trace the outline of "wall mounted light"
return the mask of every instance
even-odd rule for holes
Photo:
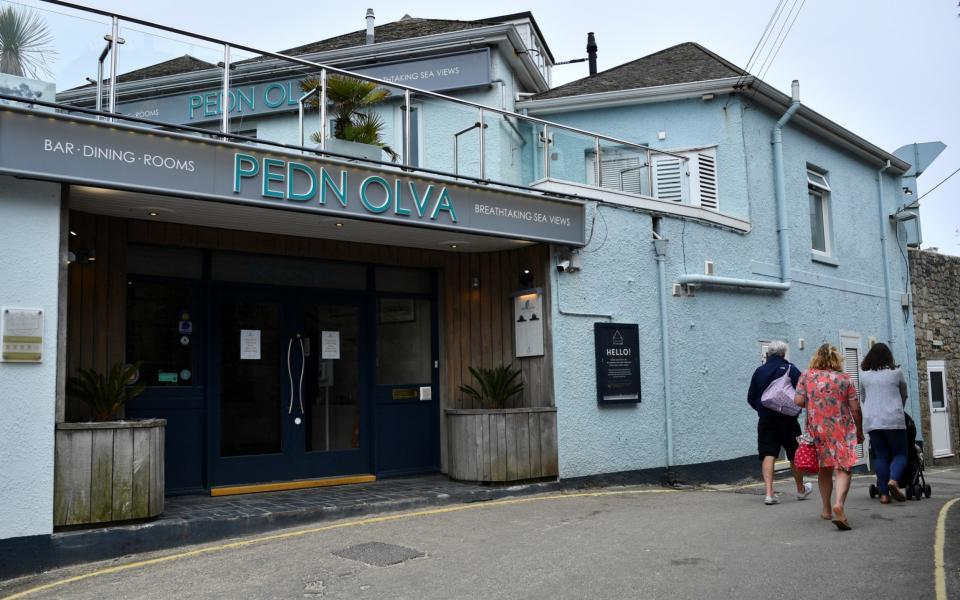
[[[908,196],[912,196],[913,195],[913,191],[908,187],[903,187],[902,190],[904,194]]]
[[[532,286],[534,282],[534,276],[532,270],[528,268],[523,268],[519,275],[519,283],[522,288],[528,288]]]
[[[470,287],[473,289],[479,289],[480,287],[480,280],[478,276],[472,276],[470,282]]]

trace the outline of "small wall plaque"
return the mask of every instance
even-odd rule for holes
[[[44,321],[43,309],[4,308],[0,322],[0,344],[2,348],[0,359],[4,362],[37,363],[42,362],[42,356]]]

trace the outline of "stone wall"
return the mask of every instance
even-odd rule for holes
[[[916,336],[917,364],[919,382],[922,431],[927,449],[931,444],[929,388],[927,362],[931,360],[943,360],[945,364],[945,378],[947,389],[947,400],[953,456],[932,460],[933,464],[960,464],[957,454],[960,449],[960,406],[958,402],[960,387],[960,314],[957,309],[960,302],[960,258],[928,251],[910,250],[909,259]],[[930,465],[933,450],[927,450],[925,457]]]

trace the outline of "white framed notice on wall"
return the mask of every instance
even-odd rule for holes
[[[3,308],[0,316],[0,362],[38,363],[42,362],[43,333],[44,329],[44,314],[42,309]]]
[[[527,357],[542,356],[544,352],[543,329],[543,304],[541,291],[538,289],[522,292],[514,297],[514,324],[516,357],[520,358]]]

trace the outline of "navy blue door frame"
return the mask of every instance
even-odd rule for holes
[[[189,286],[193,291],[193,379],[190,386],[148,387],[145,393],[128,407],[129,416],[168,418],[167,447],[168,492],[175,493],[194,493],[220,485],[318,477],[341,474],[368,473],[385,476],[438,471],[440,462],[439,425],[439,358],[437,284],[435,275],[431,292],[411,294],[375,291],[375,265],[368,264],[366,290],[348,291],[213,281],[210,275],[210,252],[205,250],[203,273],[200,279],[129,275],[130,281]],[[303,427],[293,429],[287,421],[283,426],[281,451],[275,455],[220,457],[220,303],[226,300],[273,302],[281,313],[276,352],[286,362],[287,342],[304,331],[304,315],[309,306],[344,305],[357,307],[359,390],[359,449],[305,452]],[[431,355],[431,380],[399,386],[376,386],[377,300],[404,298],[430,301]],[[304,365],[297,342],[291,351],[296,389],[291,389],[285,363],[280,366],[279,375],[281,419],[295,416],[287,413],[292,390],[294,394],[294,412],[299,411],[299,369]],[[422,386],[431,388],[431,400],[393,399],[393,388]],[[312,340],[314,356],[321,354],[319,340]],[[308,388],[315,383],[305,380],[304,395],[315,391]]]

